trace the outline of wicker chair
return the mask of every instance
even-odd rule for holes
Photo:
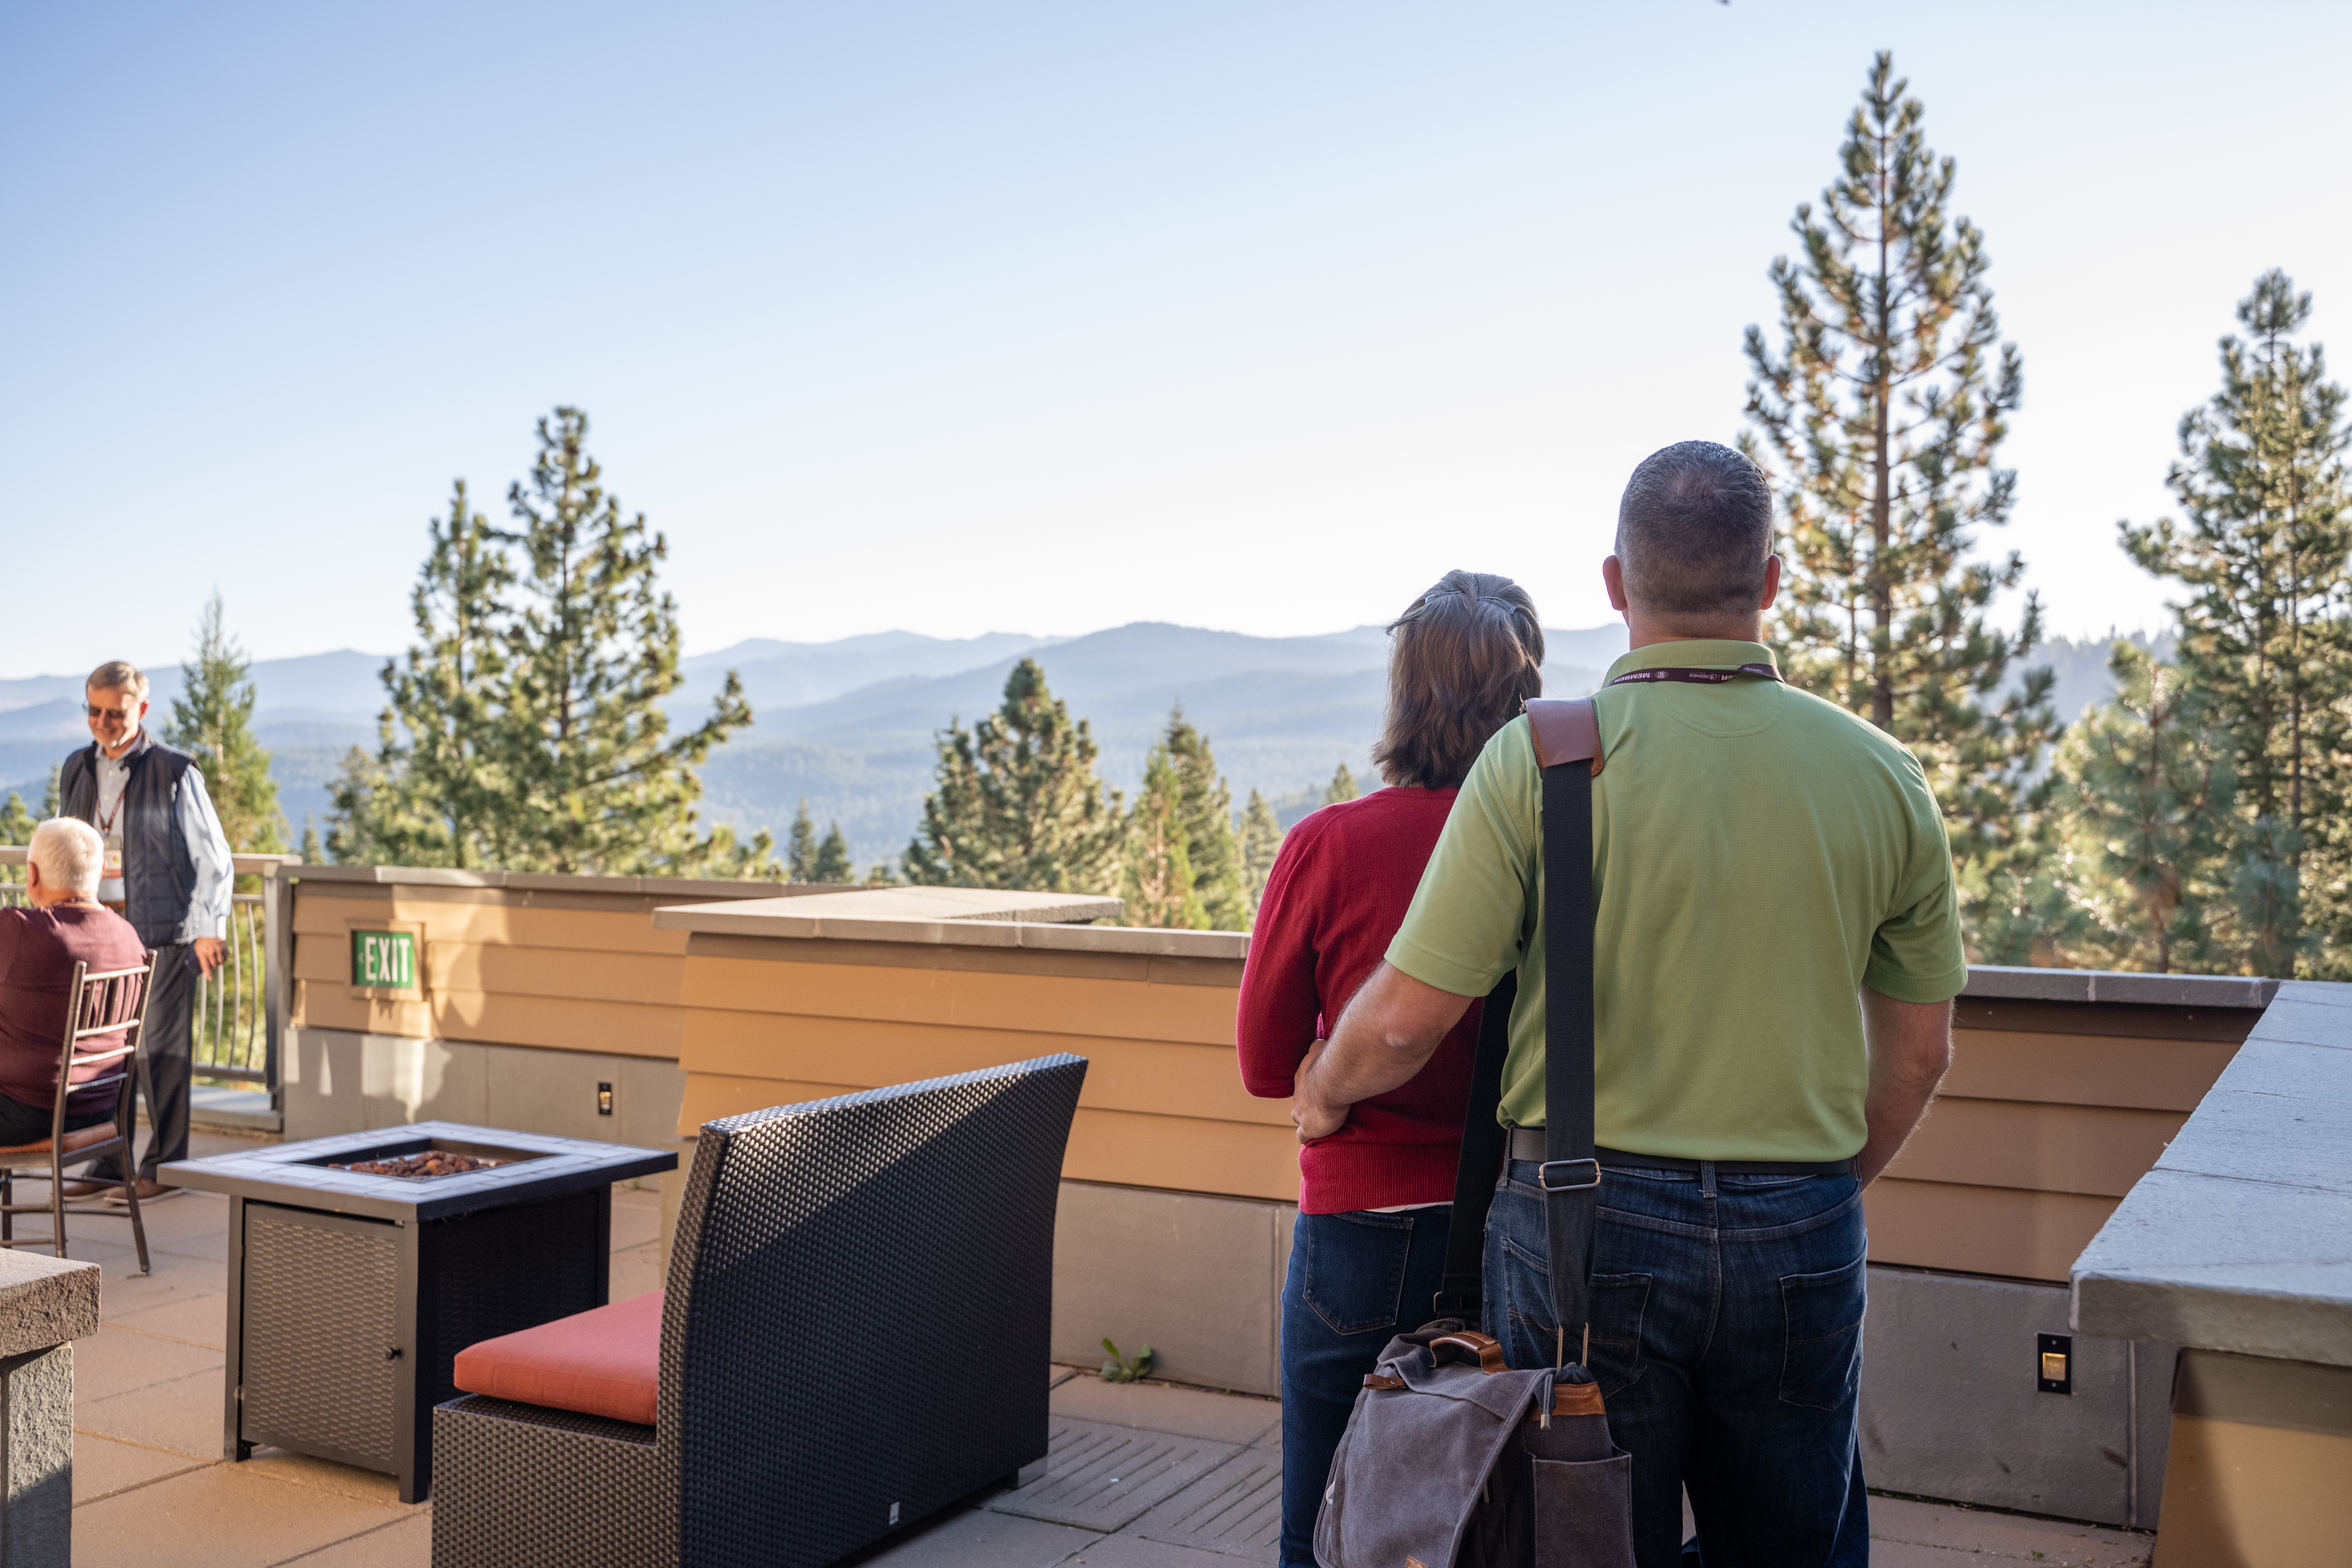
[[[151,1270],[135,1184],[133,1068],[143,1066],[143,1036],[153,960],[152,956],[137,968],[94,972],[79,961],[74,969],[48,1138],[22,1145],[0,1147],[0,1247],[52,1245],[59,1258],[67,1255],[66,1168],[112,1154],[122,1175],[119,1180],[92,1175],[82,1178],[121,1187],[126,1199],[122,1215],[94,1208],[73,1211],[89,1217],[129,1217],[142,1275]],[[117,1092],[112,1121],[69,1131],[64,1126],[69,1093],[110,1087]],[[16,1203],[15,1183],[17,1172],[45,1169],[48,1200],[39,1204]],[[16,1237],[14,1226],[16,1215],[49,1214],[52,1229],[47,1236]],[[75,1084],[71,1079],[75,1068],[118,1063],[110,1071]],[[121,1035],[121,1044],[92,1050],[82,1048],[86,1041]]]
[[[679,1212],[661,1319],[655,1426],[470,1394],[435,1410],[434,1563],[440,1568],[644,1568],[653,1564],[773,1568],[829,1563],[1045,1458],[1054,1222],[1063,1157],[1087,1063],[1063,1055],[718,1121],[702,1127]]]

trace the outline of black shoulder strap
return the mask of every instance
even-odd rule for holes
[[[1602,767],[1595,704],[1585,700],[1534,700],[1527,704],[1542,776],[1547,1001],[1547,1159],[1539,1172],[1547,1190],[1547,1233],[1556,1323],[1566,1328],[1580,1331],[1587,1316],[1587,1284],[1600,1178],[1594,1148],[1592,829],[1591,780]],[[1465,1127],[1441,1289],[1433,1301],[1437,1315],[1475,1321],[1480,1315],[1485,1222],[1504,1154],[1504,1132],[1496,1119],[1517,977],[1507,973],[1485,1001]]]
[[[1601,768],[1598,731],[1590,699],[1578,704],[1588,717],[1578,728],[1586,745],[1562,748],[1580,754],[1541,753],[1546,955],[1546,1160],[1538,1172],[1546,1198],[1549,1272],[1555,1321],[1562,1334],[1556,1363],[1566,1364],[1566,1335],[1577,1333],[1581,1363],[1581,1331],[1588,1319],[1588,1285],[1601,1174],[1595,1153],[1594,903],[1591,880],[1593,842],[1591,778]]]
[[[1481,1320],[1484,1229],[1504,1154],[1505,1131],[1497,1119],[1503,1070],[1507,1054],[1510,1019],[1516,997],[1517,973],[1507,973],[1484,1002],[1466,1110],[1441,1287],[1433,1300],[1433,1317],[1456,1318],[1474,1326]]]

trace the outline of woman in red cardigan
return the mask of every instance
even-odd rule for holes
[[[1240,1071],[1251,1094],[1288,1098],[1301,1061],[1377,966],[1408,908],[1463,778],[1488,739],[1541,689],[1542,631],[1529,595],[1507,577],[1454,571],[1413,603],[1393,625],[1388,716],[1372,757],[1389,788],[1318,810],[1286,835],[1261,900],[1242,986],[1238,1025]],[[1311,1537],[1330,1462],[1363,1378],[1391,1335],[1427,1321],[1440,1278],[1480,1008],[1474,1005],[1418,1076],[1395,1090],[1356,1105],[1340,1131],[1301,1150],[1302,1195],[1281,1307],[1284,1493],[1281,1563],[1285,1568],[1314,1568]]]

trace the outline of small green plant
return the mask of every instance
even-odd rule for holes
[[[1139,1382],[1148,1375],[1154,1363],[1155,1353],[1151,1346],[1142,1345],[1131,1359],[1123,1355],[1110,1338],[1105,1337],[1100,1343],[1110,1358],[1103,1364],[1100,1374],[1104,1381],[1119,1384]]]

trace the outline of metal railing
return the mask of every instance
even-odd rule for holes
[[[298,862],[297,856],[233,856],[238,879],[261,878],[262,891],[233,893],[223,963],[213,975],[200,979],[193,1010],[194,1074],[200,1078],[253,1083],[275,1089],[279,1013],[271,1004],[271,915],[282,903],[279,868]],[[28,851],[22,846],[0,846],[0,907],[20,907],[26,902],[24,867]]]

